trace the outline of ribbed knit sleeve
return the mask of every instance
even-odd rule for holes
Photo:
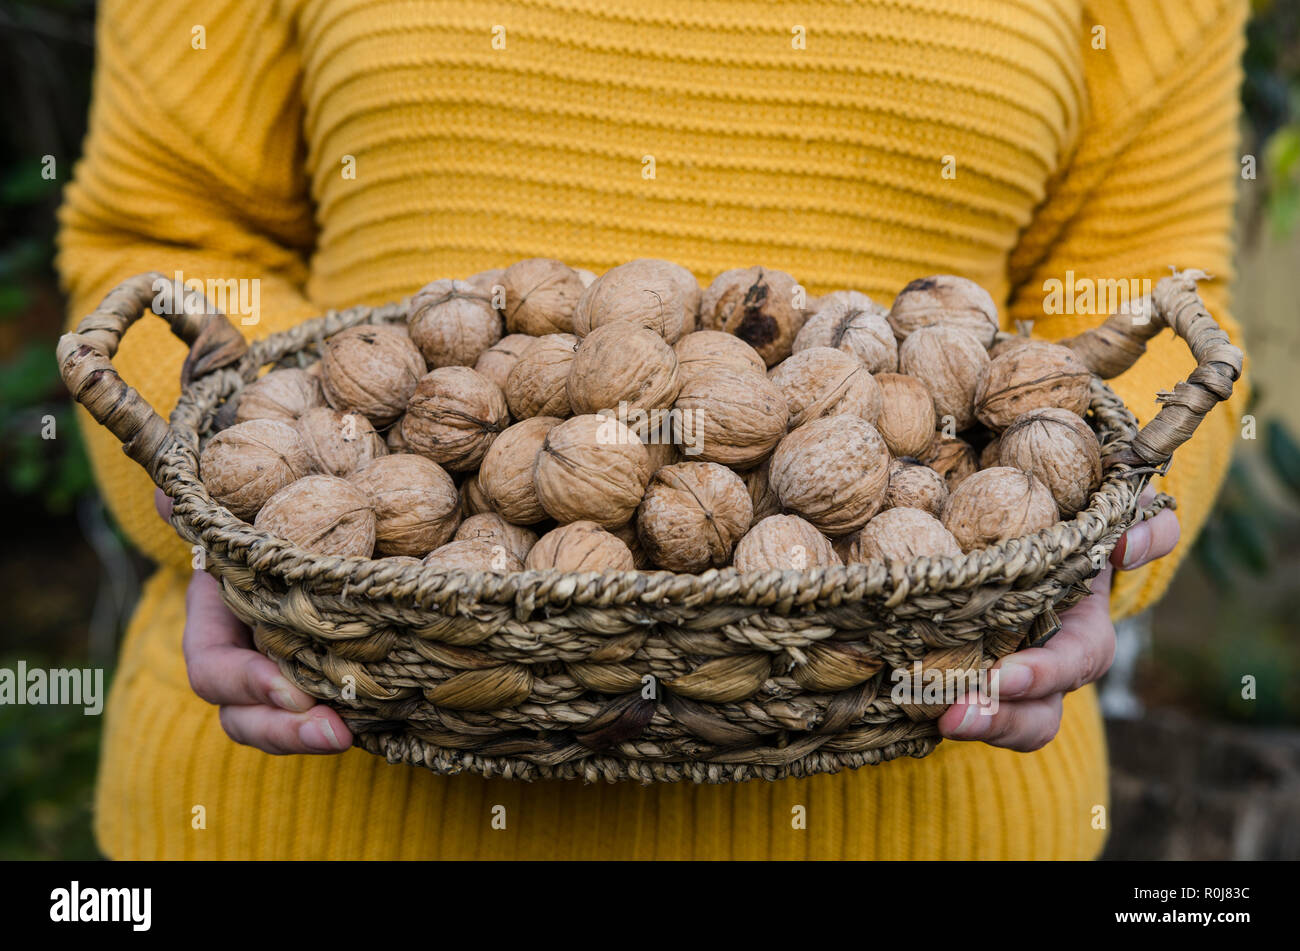
[[[75,325],[118,281],[144,271],[181,272],[186,280],[258,280],[260,323],[241,327],[247,336],[260,336],[296,323],[314,313],[302,293],[314,232],[300,136],[299,63],[288,18],[278,3],[236,0],[159,4],[106,0],[100,5],[92,108],[84,155],[64,196],[57,263],[70,302],[69,325]],[[155,561],[185,565],[190,555],[178,536],[153,512],[151,480],[121,450],[117,439],[82,413],[80,417],[94,472],[110,510],[134,542]],[[114,363],[126,382],[138,389],[158,412],[167,415],[179,394],[179,369],[186,351],[160,320],[146,315],[127,335]]]
[[[1088,110],[1076,153],[1009,260],[1012,319],[1034,321],[1035,336],[1064,337],[1101,322],[1107,314],[1045,314],[1045,281],[1065,281],[1071,269],[1076,280],[1159,280],[1173,266],[1206,270],[1216,279],[1200,287],[1209,310],[1239,346],[1241,331],[1231,314],[1234,203],[1240,166],[1237,129],[1243,26],[1248,10],[1246,0],[1088,0],[1084,6],[1083,38]],[[1168,475],[1154,484],[1177,498],[1184,539],[1174,554],[1138,571],[1117,575],[1111,611],[1118,617],[1137,612],[1160,597],[1211,509],[1237,439],[1248,387],[1241,381],[1232,399],[1209,414],[1191,441],[1178,450]],[[1159,410],[1154,396],[1185,378],[1195,365],[1185,344],[1166,332],[1153,341],[1138,364],[1111,384],[1144,425]],[[1104,28],[1104,49],[1094,49],[1095,28]]]

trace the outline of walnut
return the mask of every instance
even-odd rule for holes
[[[295,425],[312,460],[315,471],[345,478],[369,462],[388,453],[387,445],[365,416],[355,413],[343,413],[328,407],[318,407],[303,414]]]
[[[637,530],[643,547],[654,563],[668,570],[680,572],[698,572],[710,567],[723,567],[729,562],[734,545],[748,529],[752,520],[753,506],[743,480],[724,466],[706,462],[687,462],[661,468],[651,479],[637,513]]]
[[[741,571],[792,570],[809,570],[820,567],[837,566],[842,563],[829,540],[809,522],[796,516],[776,514],[766,517],[755,524],[737,543],[732,566]]]
[[[921,462],[942,476],[950,493],[979,468],[976,453],[971,445],[959,437],[949,436],[940,431],[936,433],[935,437],[926,453],[919,458]]]
[[[684,378],[673,410],[674,441],[682,446],[683,454],[692,460],[714,462],[741,469],[756,465],[769,455],[787,431],[788,409],[780,389],[767,378],[754,373],[720,369],[708,374],[690,374]]]
[[[234,418],[236,423],[257,419],[274,419],[291,423],[303,415],[307,410],[326,405],[319,378],[302,369],[286,368],[271,371],[244,388],[240,394]]]
[[[885,504],[887,508],[902,507],[918,509],[927,512],[937,518],[941,516],[944,504],[948,498],[949,490],[943,476],[933,469],[912,459],[903,458],[894,460],[891,464]]]
[[[566,384],[569,404],[576,414],[588,414],[608,410],[617,412],[635,432],[643,435],[649,422],[639,412],[671,408],[680,388],[675,352],[659,334],[636,323],[618,320],[595,328],[582,340],[577,349]]]
[[[836,415],[815,420],[793,431],[782,440],[773,454],[769,479],[783,507],[803,517],[828,535],[840,535],[861,528],[884,504],[889,472],[889,453],[883,439],[873,425],[860,417],[849,415]]]
[[[380,555],[422,556],[450,540],[460,519],[460,501],[453,479],[433,461],[417,455],[403,454],[382,457],[369,462],[350,476],[348,481],[367,495],[375,515],[375,548]]]
[[[1003,430],[1018,416],[1033,409],[1055,407],[1081,415],[1089,408],[1092,377],[1089,371],[1068,348],[1044,341],[1029,341],[1022,345],[1007,351],[986,366],[974,394],[974,411],[980,421],[994,430]]]
[[[558,417],[531,417],[509,427],[495,440],[483,459],[478,475],[478,483],[484,497],[493,510],[509,521],[521,525],[533,524],[545,520],[546,514],[538,500],[534,483],[534,470],[537,456],[548,432],[561,421]]]
[[[554,333],[571,333],[573,329],[573,313],[585,288],[580,277],[574,270],[558,260],[543,258],[532,258],[515,263],[505,270],[502,281],[505,291],[505,316],[508,332],[541,336]]]
[[[942,521],[965,552],[1040,531],[1056,524],[1058,513],[1056,503],[1047,487],[1034,476],[1010,467],[996,467],[975,472],[954,490],[945,505]]]
[[[989,293],[972,281],[952,275],[937,275],[913,281],[903,288],[893,303],[888,319],[900,344],[917,329],[937,325],[957,327],[971,333],[984,348],[991,346],[999,327],[997,307]]]
[[[593,521],[583,520],[561,526],[542,536],[530,551],[525,563],[526,570],[547,570],[571,572],[635,571],[634,555],[622,540]]]
[[[265,503],[254,522],[256,528],[289,541],[313,553],[329,556],[371,557],[375,548],[376,520],[369,500],[365,494],[345,480],[331,475],[309,475],[282,488]]]
[[[398,418],[389,428],[384,436],[386,445],[390,453],[409,453],[411,450],[402,433],[403,416]]]
[[[468,538],[449,542],[425,556],[422,561],[422,565],[444,572],[456,571],[500,573],[523,571],[523,563],[505,545],[477,538]]]
[[[988,442],[979,454],[979,469],[985,469],[1000,465],[1000,454],[1001,436],[996,436]]]
[[[962,551],[953,535],[937,518],[927,512],[915,508],[898,507],[885,510],[874,517],[858,533],[851,549],[850,560],[856,564],[874,560],[908,561],[920,557],[960,557]]]
[[[780,501],[771,487],[769,478],[770,459],[757,466],[741,474],[749,493],[753,510],[751,526],[771,515],[780,514],[781,510]]]
[[[421,379],[409,403],[403,425],[403,434],[412,451],[425,456],[453,471],[467,471],[477,467],[495,437],[509,425],[509,412],[502,391],[487,378],[466,367],[452,366],[433,370]]]
[[[726,271],[717,277],[702,295],[700,309],[700,325],[702,329],[718,330],[734,334],[752,346],[770,367],[789,356],[794,338],[803,321],[803,311],[795,305],[798,285],[791,276],[781,271],[753,267]]]
[[[521,356],[509,374],[504,392],[512,415],[517,419],[539,416],[567,417],[573,414],[566,387],[579,341],[575,334],[547,334],[537,338],[533,346]]]
[[[535,485],[538,498],[546,513],[561,523],[589,520],[608,528],[623,524],[631,518],[641,500],[650,476],[648,455],[639,438],[618,420],[607,416],[581,415],[562,422],[547,433],[536,462]]]
[[[967,429],[975,420],[974,406],[976,389],[990,360],[981,342],[967,332],[952,326],[939,325],[919,328],[907,336],[900,346],[900,368],[902,373],[919,379],[930,391],[940,423],[946,423],[945,417],[952,417],[955,430]]]
[[[1032,338],[1018,335],[1009,335],[995,342],[989,349],[990,361],[1028,342],[1032,342]]]
[[[457,529],[453,539],[458,540],[473,539],[484,541],[493,546],[501,546],[512,555],[523,562],[538,539],[537,534],[528,528],[511,523],[496,513],[481,513],[467,517]]]
[[[852,355],[862,362],[871,373],[894,372],[898,365],[898,343],[882,309],[867,297],[857,292],[836,292],[824,299],[820,309],[805,323],[793,341],[793,353],[816,347],[831,347]]]
[[[461,510],[462,518],[468,518],[478,514],[490,513],[495,514],[482,491],[477,472],[471,472],[461,482],[458,489],[461,501]]]
[[[521,334],[511,334],[504,337],[480,355],[474,365],[475,370],[494,382],[504,391],[509,374],[516,364],[533,346],[539,338]]]
[[[616,321],[626,322],[652,330],[671,345],[693,326],[700,295],[698,283],[685,271],[689,284],[682,277],[683,269],[669,262],[653,259],[637,259],[606,271],[587,288],[578,302],[573,319],[573,332],[581,338],[598,328]]]
[[[607,531],[619,538],[628,548],[632,555],[634,567],[638,570],[651,570],[655,567],[642,546],[636,531],[635,520]]]
[[[1036,477],[1045,484],[1065,516],[1073,516],[1086,506],[1090,495],[1100,484],[1102,473],[1099,443],[1095,434],[1082,418],[1066,410],[1054,408],[1043,408],[1030,411],[1016,418],[1000,437],[999,464],[1019,469]]]
[[[670,465],[684,461],[679,447],[672,442],[671,419],[668,419],[667,433],[663,439],[658,438],[660,433],[655,432],[650,434],[654,437],[648,441],[643,436],[643,444],[649,457],[651,475],[664,466]]]
[[[874,423],[894,456],[920,457],[927,451],[934,438],[937,423],[932,396],[926,385],[914,377],[901,374],[883,373],[875,377],[883,392],[882,413]]]
[[[488,293],[490,297],[496,293],[498,288],[504,290],[503,284],[505,272],[505,268],[491,268],[474,274],[465,279],[465,281]],[[494,305],[494,309],[501,310],[502,306]],[[504,302],[504,294],[502,293],[502,305]]]
[[[793,429],[817,418],[842,414],[856,415],[874,423],[882,413],[882,389],[858,358],[840,350],[824,347],[816,347],[791,355],[770,372],[769,379],[780,388],[788,406],[788,426]]]
[[[588,287],[598,279],[598,275],[592,271],[581,268],[574,268],[575,272],[578,276],[583,285],[584,289]]]
[[[491,293],[469,282],[444,279],[432,282],[421,289],[412,297],[408,325],[411,338],[419,349],[430,368],[456,365],[473,367],[481,355],[502,338],[502,319],[491,303]]]
[[[682,337],[674,346],[680,373],[684,374],[698,370],[707,373],[715,369],[729,369],[737,371],[751,370],[764,375],[768,368],[756,350],[737,336],[719,331],[704,330],[690,333]]]
[[[218,433],[209,440],[200,455],[199,468],[204,484],[214,499],[238,518],[250,520],[276,492],[315,470],[312,459],[297,430],[286,422],[270,419],[252,419],[232,426]]]
[[[385,426],[401,415],[417,384],[427,370],[424,359],[415,345],[406,334],[390,325],[368,325],[351,326],[326,340],[322,360],[322,385],[325,398],[330,406],[343,412],[355,412],[365,416],[376,426]]]

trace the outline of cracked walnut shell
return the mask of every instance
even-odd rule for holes
[[[753,509],[748,491],[740,476],[720,464],[704,462],[686,462],[660,468],[651,479],[637,513],[637,531],[643,548],[654,563],[668,570],[680,572],[699,572],[711,567],[723,567],[730,561],[733,548],[750,526]]]
[[[801,307],[797,305],[799,286],[788,273],[757,267],[728,270],[719,275],[702,294],[700,309],[700,328],[732,333],[753,347],[760,355],[769,368],[790,355],[794,337],[802,325],[804,317]]]

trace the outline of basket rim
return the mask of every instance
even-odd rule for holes
[[[913,595],[931,595],[1039,579],[1084,548],[1104,547],[1107,554],[1118,538],[1117,525],[1130,521],[1149,473],[1118,462],[1104,468],[1102,481],[1082,511],[1047,528],[957,556],[919,557],[908,562],[887,559],[849,565],[742,572],[731,567],[684,574],[660,569],[610,572],[564,572],[533,570],[507,573],[438,569],[422,565],[384,564],[385,558],[319,555],[251,525],[214,500],[198,476],[198,436],[221,402],[268,367],[350,325],[396,321],[404,313],[408,300],[384,307],[334,311],[255,341],[238,365],[204,376],[184,388],[168,421],[176,443],[165,455],[159,471],[162,488],[174,501],[172,524],[183,537],[211,552],[219,551],[238,564],[285,584],[341,588],[345,596],[392,600],[416,609],[471,595],[476,603],[537,606],[563,604],[668,606],[748,603],[758,607],[826,605],[875,597],[891,608]],[[1128,444],[1139,429],[1136,417],[1104,380],[1094,376],[1089,411],[1094,420],[1106,412],[1112,436],[1102,443],[1105,450]],[[745,594],[762,591],[761,600],[748,601]],[[1014,339],[1016,334],[999,332],[997,340]]]

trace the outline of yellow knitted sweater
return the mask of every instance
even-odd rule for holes
[[[77,320],[122,278],[151,268],[196,279],[260,278],[262,319],[249,334],[271,333],[332,307],[397,300],[427,282],[544,254],[596,271],[642,255],[680,261],[706,283],[724,269],[758,263],[790,271],[814,294],[851,286],[887,303],[909,279],[942,271],[980,281],[1002,305],[1003,324],[1032,319],[1035,336],[1060,337],[1102,319],[1097,314],[1044,314],[1045,280],[1159,278],[1170,265],[1202,267],[1220,279],[1202,289],[1212,312],[1236,335],[1228,310],[1243,0],[813,0],[798,2],[657,0],[203,0],[161,5],[109,0],[100,5],[96,86],[86,153],[65,196],[59,262]],[[95,818],[98,842],[110,858],[363,857],[1051,858],[1095,856],[1105,841],[1105,745],[1092,689],[1068,696],[1059,737],[1029,755],[946,741],[932,756],[803,780],[721,786],[529,784],[434,775],[355,751],[332,757],[273,757],[228,741],[213,709],[189,691],[180,651],[188,552],[153,511],[150,484],[107,432],[85,426],[97,478],[114,516],[160,568],[147,585],[127,637],[107,710]],[[1187,542],[1204,520],[1231,453],[1241,392],[1181,449],[1164,487],[1178,498]],[[156,319],[134,326],[115,360],[123,376],[165,414],[176,400],[183,349]],[[1145,422],[1157,394],[1192,369],[1185,347],[1165,334],[1115,387]],[[1131,614],[1162,594],[1178,556],[1117,580],[1114,614]],[[792,829],[793,806],[806,807],[807,829]],[[494,806],[505,806],[506,828],[493,828]]]

